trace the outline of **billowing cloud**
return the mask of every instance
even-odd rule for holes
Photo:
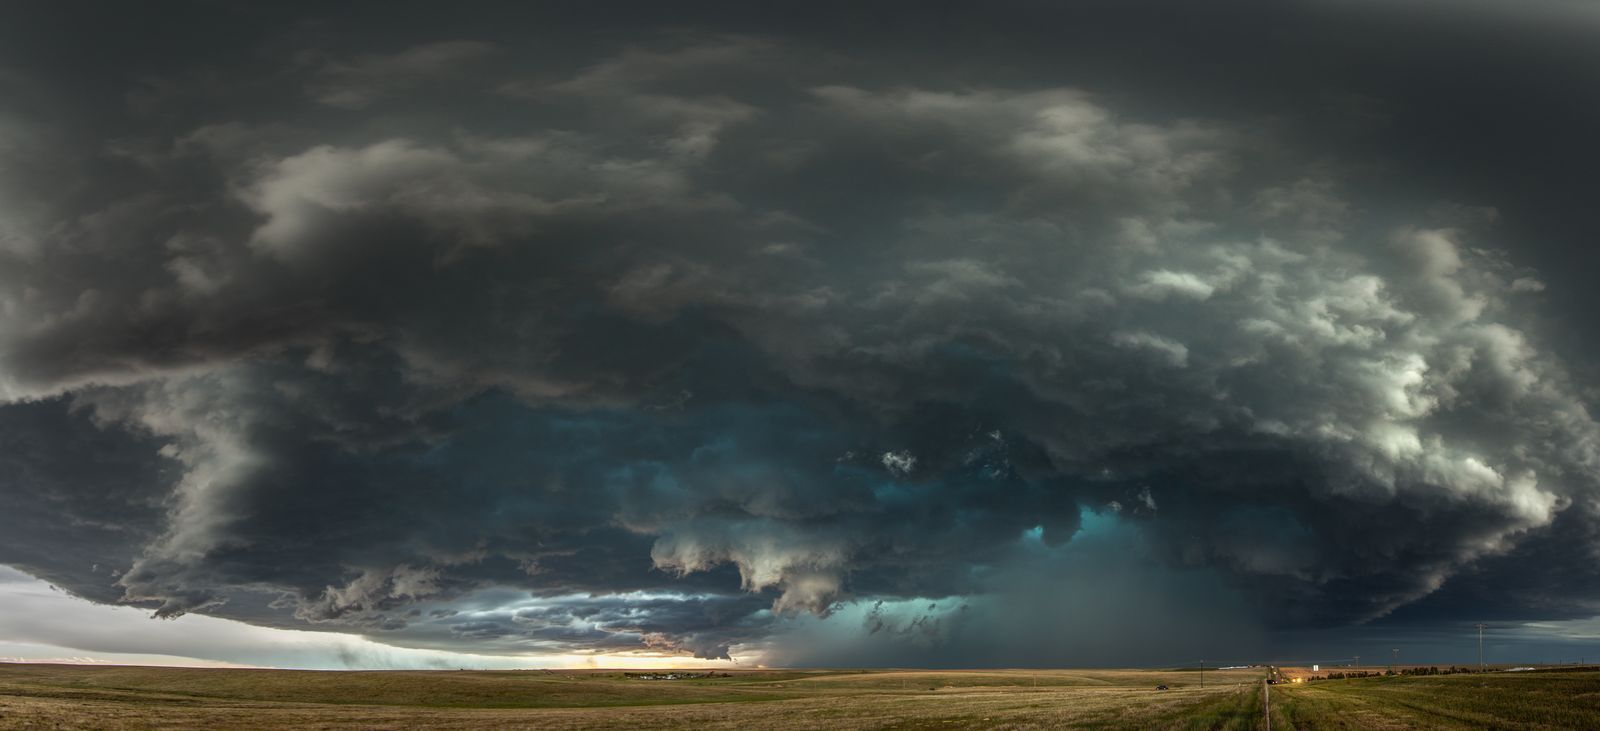
[[[253,99],[179,75],[114,118],[121,128],[53,127],[50,104],[0,120],[0,560],[94,601],[138,605],[166,618],[200,612],[274,627],[356,631],[399,644],[501,653],[629,650],[719,659],[745,648],[800,657],[793,635],[813,622],[860,621],[870,636],[990,647],[997,601],[1065,602],[1059,591],[1028,593],[1029,576],[1092,582],[1079,539],[1085,514],[1119,522],[1155,576],[1185,576],[1222,613],[1232,591],[1270,627],[1338,626],[1381,619],[1540,565],[1539,587],[1509,615],[1578,617],[1587,606],[1558,587],[1593,585],[1596,526],[1600,431],[1588,410],[1593,385],[1554,342],[1562,326],[1541,303],[1555,285],[1507,255],[1494,226],[1400,186],[1384,190],[1359,160],[1330,164],[1306,125],[1163,106],[1052,75],[951,80],[934,69],[862,70],[860,59],[801,38],[677,31],[646,34],[549,63],[497,39],[424,41],[344,52],[284,50],[270,73],[248,62],[206,64]],[[1170,597],[1163,587],[1135,586],[1128,597]]]

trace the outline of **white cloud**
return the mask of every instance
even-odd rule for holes
[[[267,628],[199,615],[189,615],[169,620],[152,619],[147,611],[135,608],[99,605],[75,598],[12,569],[0,568],[0,654],[19,661],[127,662],[207,666],[230,665],[310,669],[497,668],[556,666],[572,661],[564,656],[498,656],[393,647],[348,634]]]

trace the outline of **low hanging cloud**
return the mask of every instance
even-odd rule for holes
[[[717,659],[766,642],[797,616],[827,616],[851,602],[943,600],[941,612],[993,589],[1025,540],[1068,552],[1086,510],[1129,522],[1165,565],[1214,571],[1274,625],[1339,625],[1381,618],[1441,591],[1471,591],[1483,573],[1550,563],[1552,535],[1594,535],[1600,439],[1584,386],[1543,342],[1539,276],[1496,253],[1493,229],[1440,220],[1431,210],[1367,212],[1340,171],[1261,120],[1142,113],[1088,87],[949,84],[914,71],[868,84],[831,63],[796,68],[811,49],[772,38],[655,36],[554,77],[490,42],[441,40],[386,53],[302,57],[294,72],[248,81],[301,101],[129,116],[118,144],[46,130],[50,119],[0,119],[0,460],[0,560],[97,602],[136,604],[164,617],[199,612],[277,627],[347,628],[399,643],[503,652],[631,649]],[[444,82],[497,114],[438,118],[421,112]],[[1564,562],[1551,580],[1593,585],[1593,562]],[[1588,605],[1544,597],[1520,610],[1572,615]],[[35,159],[59,159],[62,170],[29,175]],[[330,121],[324,106],[372,116]]]

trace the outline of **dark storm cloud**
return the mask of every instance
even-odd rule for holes
[[[0,559],[97,601],[138,603],[164,616],[199,611],[269,625],[359,629],[413,644],[501,651],[649,648],[715,658],[772,641],[796,615],[828,616],[849,601],[946,602],[903,620],[867,619],[887,636],[944,638],[968,621],[963,657],[985,658],[997,607],[960,599],[1020,590],[1016,572],[1055,573],[1032,544],[1070,553],[1085,508],[1131,524],[1165,566],[1213,571],[1273,625],[1325,625],[1455,611],[1439,598],[1524,583],[1505,617],[1587,617],[1579,587],[1593,585],[1600,433],[1587,410],[1594,385],[1569,337],[1593,326],[1571,306],[1572,273],[1549,270],[1526,186],[1479,182],[1534,170],[1502,149],[1474,147],[1472,124],[1438,127],[1483,164],[1448,186],[1415,131],[1447,100],[1536,93],[1505,79],[1469,90],[1422,68],[1420,94],[1397,94],[1381,64],[1480,37],[1503,11],[1492,6],[1450,19],[1424,6],[1239,5],[1204,15],[1216,37],[1105,4],[1055,11],[1020,6],[976,24],[925,11],[921,34],[890,30],[870,12],[835,28],[829,12],[786,24],[735,14],[608,24],[577,17],[527,28],[514,10],[369,30],[366,15],[291,18],[269,8],[196,6],[197,22],[155,32],[170,43],[134,55],[120,36],[57,65],[63,50],[18,38],[0,68],[19,105],[0,113],[0,426],[7,466]],[[1575,31],[1534,19],[1500,28],[1504,68],[1548,70],[1550,83],[1577,90]],[[1019,29],[1038,15],[1156,44],[1145,56],[1087,38],[1080,47]],[[1363,18],[1427,32],[1364,57],[1345,33]],[[1514,139],[1534,157],[1566,137],[1528,122]],[[13,11],[41,32],[64,33],[65,18],[32,6]],[[1173,69],[1166,54],[1210,54],[1222,72]],[[1376,65],[1300,77],[1330,57]],[[961,25],[960,56],[934,52]],[[1244,36],[1268,46],[1249,53],[1224,48]]]
[[[478,60],[493,53],[495,48],[492,44],[474,41],[443,41],[417,45],[393,54],[367,54],[348,59],[319,59],[316,52],[307,53],[297,60],[311,65],[321,61],[314,75],[316,80],[307,90],[321,104],[351,110],[362,109],[388,96],[402,93],[423,82],[450,79]]]

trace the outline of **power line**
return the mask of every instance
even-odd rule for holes
[[[1483,631],[1486,627],[1486,625],[1480,623],[1475,625],[1478,631],[1478,640],[1480,659],[1480,673],[1484,671],[1483,633]]]

